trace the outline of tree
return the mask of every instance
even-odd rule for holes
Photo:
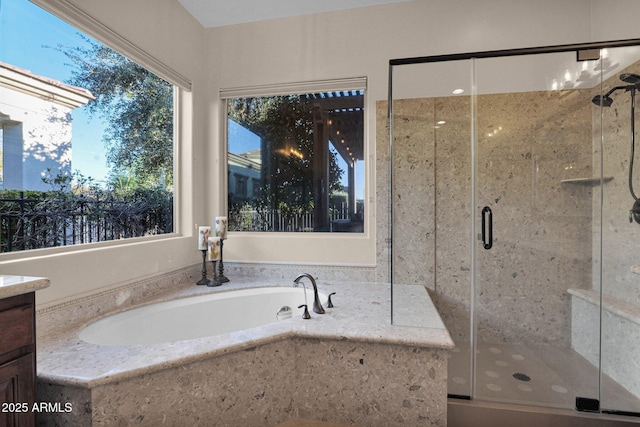
[[[314,175],[312,161],[314,154],[314,111],[318,106],[317,100],[309,96],[289,95],[257,98],[238,98],[230,100],[228,104],[228,114],[230,118],[259,136],[262,141],[262,148],[260,193],[252,200],[252,206],[263,218],[263,222],[267,224],[266,214],[276,212],[284,217],[285,222],[299,214],[312,212],[314,208]],[[342,191],[343,187],[340,180],[343,173],[333,152],[328,152],[329,176],[328,188],[330,192]],[[229,205],[231,213],[240,212],[246,201],[239,201],[237,207],[231,199]],[[277,225],[273,224],[276,232]]]
[[[84,37],[88,47],[57,47],[72,61],[73,71],[68,83],[89,90],[96,98],[87,105],[91,115],[98,114],[107,122],[107,128],[103,140],[107,149],[107,160],[112,168],[112,180],[124,176],[134,177],[136,182],[144,186],[170,187],[173,182],[173,86],[139,65],[106,46]]]

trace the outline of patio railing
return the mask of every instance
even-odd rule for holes
[[[51,197],[43,193],[42,197],[25,198],[24,192],[20,192],[17,198],[0,198],[0,252],[8,252],[113,240],[148,235],[169,233],[173,231],[173,197],[151,201],[140,199],[122,200],[111,197],[104,198],[69,195],[62,197]]]
[[[294,232],[314,232],[313,213],[284,213],[279,211],[259,212],[255,210],[242,210],[237,212],[230,212],[230,230],[239,231],[271,231]],[[329,231],[333,231],[334,225],[336,221],[343,221],[349,219],[349,212],[345,209],[333,209],[330,214],[329,219]]]

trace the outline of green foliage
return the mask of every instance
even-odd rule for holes
[[[262,138],[262,163],[260,191],[251,202],[251,206],[259,216],[261,224],[255,225],[260,229],[269,229],[269,214],[276,212],[288,223],[297,215],[313,212],[314,202],[313,166],[312,161],[314,154],[314,116],[318,114],[316,102],[310,97],[295,95],[258,98],[237,98],[228,101],[228,117]],[[329,188],[331,192],[344,190],[340,180],[343,172],[339,167],[335,154],[329,151]],[[243,224],[247,221],[241,219],[231,221],[234,212],[240,213],[247,201],[229,199],[230,228],[236,230],[234,223]]]
[[[262,229],[265,224],[255,224],[250,213],[254,208],[248,203],[237,202],[229,205],[228,225],[230,230],[237,231],[254,231]]]
[[[50,191],[24,191],[0,190],[0,250],[5,252],[110,240],[148,235],[169,233],[173,231],[173,192],[160,187],[150,188],[134,187],[130,188],[108,189],[101,188],[91,179],[76,171],[73,175],[60,175],[52,176],[49,169],[49,175],[42,180],[50,186]]]
[[[60,45],[58,49],[70,59],[73,67],[72,76],[68,83],[88,89],[96,98],[88,103],[89,113],[100,115],[106,122],[108,127],[103,138],[107,151],[107,161],[111,165],[114,175],[134,175],[138,184],[152,187],[160,185],[171,187],[173,182],[173,86],[134,62],[105,46],[85,38],[88,47],[68,48]]]

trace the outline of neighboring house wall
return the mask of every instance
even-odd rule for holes
[[[250,200],[257,196],[261,174],[260,152],[238,154],[228,153],[228,190],[234,201],[246,200]]]
[[[72,147],[72,135],[71,114],[72,110],[85,104],[94,97],[86,90],[33,74],[28,71],[0,62],[0,126],[3,130],[3,185],[4,189],[23,190],[45,190],[50,187],[41,180],[50,168],[52,177],[58,174],[71,175]]]
[[[23,189],[23,164],[22,160],[23,142],[22,138],[23,130],[22,123],[13,121],[12,122],[8,116],[7,119],[2,121],[0,125],[3,131],[2,145],[3,151],[2,163],[3,165],[3,184],[2,188],[15,189]]]

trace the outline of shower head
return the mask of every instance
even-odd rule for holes
[[[608,95],[597,95],[592,98],[592,101],[595,105],[605,107],[609,107],[613,104],[613,99]]]
[[[622,86],[618,86],[611,89],[604,95],[597,95],[592,98],[592,103],[598,106],[606,107],[610,107],[613,103],[613,99],[609,96],[617,90],[631,91],[632,97],[635,96],[635,90],[640,88],[640,75],[635,74],[631,73],[624,73],[620,75],[620,80],[628,85]]]
[[[624,82],[629,84],[636,85],[640,83],[640,76],[636,74],[628,73],[624,73],[620,75],[620,80]]]
[[[635,84],[628,84],[630,85],[618,86],[611,89],[603,95],[597,95],[592,98],[592,103],[598,106],[606,107],[610,107],[613,102],[613,98],[609,97],[612,93],[618,90],[624,90],[626,91],[637,88]],[[632,74],[623,74],[621,76],[621,80],[624,75],[625,78],[632,79],[633,77],[638,78],[638,82],[640,85],[640,76]]]

